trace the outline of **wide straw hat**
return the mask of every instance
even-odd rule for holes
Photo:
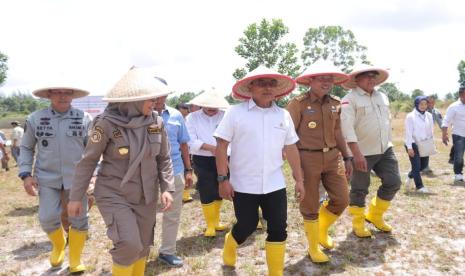
[[[298,77],[296,78],[296,82],[302,85],[309,86],[312,78],[318,76],[331,76],[335,79],[333,83],[337,85],[346,82],[350,77],[346,74],[345,74],[335,67],[333,63],[329,61],[325,60],[319,60],[314,63],[308,68]]]
[[[220,94],[216,89],[212,89],[204,92],[198,95],[190,101],[188,103],[203,107],[209,108],[213,108],[226,109],[229,107],[229,104],[225,98],[224,95]]]
[[[267,78],[276,79],[278,83],[276,88],[272,90],[276,91],[275,100],[285,96],[290,93],[294,90],[296,85],[295,81],[291,78],[285,75],[279,73],[269,68],[263,66],[259,66],[254,70],[250,72],[242,79],[236,82],[232,89],[233,90],[234,98],[243,99],[251,99],[252,95],[249,89],[249,86],[251,82],[257,79],[263,78]]]
[[[89,93],[89,92],[85,90],[80,89],[66,86],[49,86],[51,87],[46,87],[39,89],[33,91],[32,94],[37,97],[44,98],[49,98],[49,92],[59,90],[71,91],[74,93],[70,96],[74,99],[84,97],[90,94]]]
[[[131,102],[147,100],[168,95],[170,92],[167,85],[158,78],[154,77],[153,71],[143,68],[131,68],[114,86],[105,96],[102,100],[109,102]]]
[[[366,72],[375,71],[379,73],[376,77],[375,82],[376,80],[376,85],[378,85],[382,83],[388,78],[389,74],[387,70],[380,68],[375,67],[368,65],[360,65],[349,74],[349,80],[341,85],[347,89],[353,89],[357,87],[356,80],[356,76],[362,73]]]

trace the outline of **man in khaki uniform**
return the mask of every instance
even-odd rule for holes
[[[388,71],[381,69],[366,66],[350,73],[350,80],[342,85],[353,90],[343,98],[341,103],[342,107],[341,119],[343,133],[353,155],[355,168],[351,181],[350,200],[349,210],[353,218],[352,222],[355,235],[359,237],[370,237],[371,233],[364,225],[365,220],[369,221],[378,229],[385,232],[390,232],[393,228],[383,220],[383,215],[390,205],[391,201],[399,189],[401,182],[397,160],[392,148],[390,114],[388,97],[374,88],[388,78]],[[375,171],[376,175],[380,177],[381,183],[376,196],[371,200],[368,211],[365,215],[365,199],[369,191],[371,169]]]
[[[328,229],[336,220],[348,205],[348,187],[346,176],[350,176],[352,169],[351,160],[341,131],[340,112],[340,101],[338,97],[328,95],[334,84],[339,84],[347,80],[348,76],[340,72],[327,61],[318,61],[299,77],[296,79],[297,83],[310,87],[309,91],[291,100],[287,108],[291,116],[299,138],[297,145],[299,151],[304,174],[305,198],[299,207],[304,219],[304,226],[309,244],[309,254],[312,261],[318,263],[326,262],[330,259],[320,250],[318,243],[329,250],[335,246],[328,234]],[[325,201],[321,207],[319,203],[319,190],[320,180],[328,193],[329,201]]]

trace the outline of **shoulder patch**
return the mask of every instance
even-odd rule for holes
[[[300,102],[301,101],[305,100],[308,96],[308,93],[306,92],[294,98],[296,99],[296,100]]]
[[[339,102],[341,101],[340,97],[333,95],[329,95],[331,99],[335,100]]]

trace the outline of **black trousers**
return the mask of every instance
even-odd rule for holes
[[[199,192],[201,204],[207,204],[211,203],[216,200],[223,200],[219,195],[217,176],[217,172],[216,163],[215,157],[210,157],[195,155],[194,154],[192,158],[194,171],[197,177],[197,189]]]
[[[287,236],[286,227],[287,229],[287,200],[286,189],[285,188],[266,194],[251,194],[235,192],[233,199],[235,214],[237,221],[232,230],[232,235],[238,244],[242,244],[256,229],[259,217],[258,210],[259,206],[262,210],[263,216],[267,222],[267,241],[272,242],[282,242],[286,240]]]

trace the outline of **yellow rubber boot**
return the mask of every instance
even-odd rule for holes
[[[144,258],[141,258],[134,263],[133,266],[132,276],[144,276],[145,269],[146,265],[146,257],[142,257]]]
[[[216,200],[214,201],[215,209],[215,230],[218,231],[223,231],[227,229],[227,226],[225,225],[220,225],[220,216],[221,212],[222,200]]]
[[[265,247],[266,253],[266,257],[268,269],[268,275],[271,276],[281,276],[283,275],[284,265],[285,251],[286,247],[285,242],[266,242]]]
[[[134,265],[135,264],[128,265],[130,266],[125,266],[119,265],[114,263],[112,267],[112,275],[115,276],[132,276]]]
[[[356,236],[362,238],[367,238],[372,236],[371,232],[365,227],[365,216],[364,211],[365,213],[365,207],[349,206],[349,212],[352,216],[352,224],[353,230]]]
[[[64,260],[65,251],[64,251],[66,243],[66,241],[63,229],[61,225],[58,229],[50,233],[48,233],[48,236],[52,244],[52,251],[50,257],[50,262],[52,266],[52,267],[56,267],[61,266]]]
[[[329,260],[328,256],[322,252],[320,248],[319,247],[319,224],[318,220],[304,220],[304,227],[306,235],[309,245],[308,253],[312,262],[317,263],[321,263],[328,262]]]
[[[237,254],[237,249],[238,245],[231,232],[228,232],[225,236],[224,246],[223,251],[223,261],[224,265],[229,266],[235,266],[236,262]]]
[[[203,235],[206,237],[215,237],[216,235],[215,225],[216,213],[216,209],[215,202],[211,202],[213,203],[206,204],[202,204],[203,213],[204,215],[207,226],[207,228]]]
[[[328,230],[331,225],[336,221],[339,216],[332,213],[324,206],[326,205],[322,205],[320,208],[319,213],[319,242],[324,248],[329,249],[330,249],[334,248],[334,243],[332,239],[328,234]]]
[[[383,215],[389,207],[390,206],[390,202],[379,198],[378,197],[374,197],[371,201],[369,207],[369,209],[366,215],[366,220],[373,224],[375,227],[381,231],[386,232],[390,232],[392,231],[392,227],[384,221],[383,216]]]
[[[84,272],[86,269],[85,265],[81,264],[81,256],[82,252],[86,239],[87,235],[87,231],[79,231],[74,229],[70,226],[69,235],[69,269],[71,273]]]
[[[193,199],[190,194],[190,190],[188,189],[184,189],[183,194],[182,200],[184,204],[185,203],[193,201]]]

